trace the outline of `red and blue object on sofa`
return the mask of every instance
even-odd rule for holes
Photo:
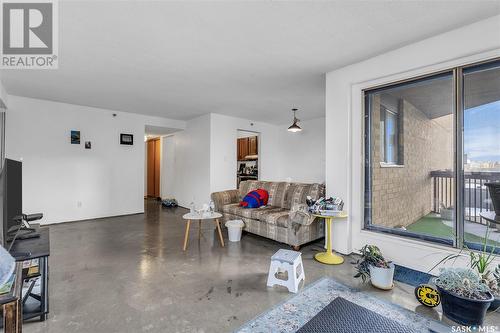
[[[263,189],[258,189],[250,192],[244,197],[240,203],[240,206],[244,208],[259,208],[259,207],[267,205],[268,201],[269,195],[267,191]]]

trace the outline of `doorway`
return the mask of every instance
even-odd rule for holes
[[[160,198],[160,187],[161,165],[161,141],[159,137],[157,138],[152,138],[147,140],[146,143],[147,165],[146,169],[147,175],[146,187],[147,189],[146,193],[147,197],[152,198]]]
[[[260,146],[259,133],[250,131],[237,130],[237,140],[236,144],[237,148],[237,171],[236,169],[237,185],[238,189],[241,181],[250,180],[259,180],[259,151]]]

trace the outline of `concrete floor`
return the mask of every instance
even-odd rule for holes
[[[204,224],[202,240],[198,242],[196,224],[192,230],[188,250],[184,253],[181,248],[185,224],[181,215],[187,211],[181,208],[163,209],[155,202],[147,201],[145,214],[62,224],[50,226],[51,240],[50,277],[50,312],[48,321],[25,323],[23,328],[26,333],[39,332],[68,333],[73,332],[230,332],[262,312],[291,296],[285,289],[265,287],[270,255],[285,245],[246,233],[240,243],[227,243],[225,248],[220,247],[211,223]],[[377,291],[352,278],[354,272],[349,257],[343,265],[331,266],[321,264],[313,260],[314,253],[321,250],[323,245],[322,241],[302,247],[302,251],[307,285],[324,276],[331,276],[345,284],[364,289],[368,292],[412,310],[439,317],[439,313],[419,306],[413,295],[413,288],[400,283],[390,292]],[[487,318],[489,323],[499,322],[499,316]],[[228,234],[224,231],[226,242]]]

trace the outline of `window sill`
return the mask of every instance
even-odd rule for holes
[[[382,162],[380,162],[380,167],[385,168],[404,168],[404,165],[397,164],[393,164]]]

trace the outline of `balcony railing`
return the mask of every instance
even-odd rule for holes
[[[464,209],[465,219],[472,222],[483,223],[479,215],[480,212],[493,209],[491,199],[487,188],[484,184],[488,182],[500,181],[500,172],[488,171],[483,171],[479,172],[464,172]],[[455,196],[454,193],[454,173],[448,169],[443,171],[431,171],[430,175],[432,179],[433,193],[433,201],[432,205],[434,213],[440,213],[442,207],[450,207],[454,205]]]

